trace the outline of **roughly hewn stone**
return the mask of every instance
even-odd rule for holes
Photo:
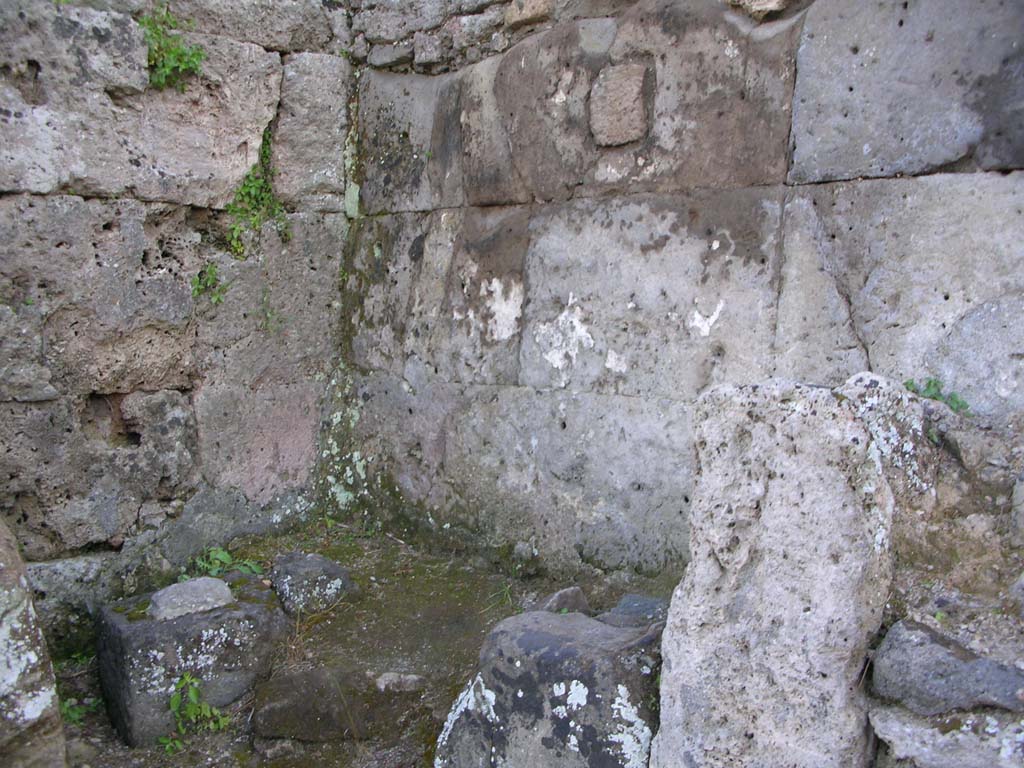
[[[344,195],[346,182],[345,145],[349,124],[349,100],[352,81],[351,65],[342,57],[309,53],[289,56],[285,59],[279,106],[273,144],[274,190],[284,202],[300,206],[318,195]]]
[[[896,707],[876,706],[871,709],[871,724],[879,738],[888,744],[890,752],[894,758],[911,762],[898,764],[901,768],[908,765],[912,768],[1018,768],[1024,758],[1024,727],[1016,717],[987,712],[966,713],[927,719],[916,716]]]
[[[617,146],[641,139],[647,134],[648,122],[644,100],[644,82],[648,68],[642,64],[621,64],[603,68],[592,86],[590,94],[590,127],[597,144],[603,146]]]
[[[781,744],[799,747],[786,750],[786,765],[810,768],[869,766],[872,752],[866,733],[867,702],[858,684],[868,646],[880,624],[891,579],[890,541],[895,500],[879,463],[879,448],[847,395],[841,398],[826,389],[775,381],[761,385],[717,387],[698,400],[695,426],[701,471],[690,518],[692,559],[672,601],[663,644],[664,664],[661,687],[661,726],[652,751],[651,767],[776,764]]]
[[[546,611],[552,613],[562,613],[577,612],[585,614],[590,614],[590,608],[584,592],[577,585],[559,590],[540,602],[535,610]]]
[[[990,221],[1021,222],[1024,173],[936,175],[918,179],[866,181],[817,186],[790,193],[785,210],[785,260],[776,347],[779,353],[779,372],[824,384],[838,384],[864,359],[877,372],[897,380],[941,378],[944,388],[959,393],[977,414],[1005,419],[1024,411],[1024,361],[1015,353],[1024,278],[1019,266],[1024,258],[1024,246],[1012,229],[991,226]]]
[[[775,13],[783,10],[792,3],[792,0],[726,0],[731,5],[740,8],[754,18],[760,20],[770,13]]]
[[[372,47],[367,60],[371,67],[386,68],[412,62],[414,54],[413,44],[391,45],[385,45],[379,44]]]
[[[133,598],[103,607],[98,616],[98,657],[101,683],[109,715],[120,736],[131,746],[150,746],[176,728],[168,702],[180,677],[187,672],[199,681],[204,702],[219,707],[229,704],[250,689],[256,680],[267,672],[274,643],[283,636],[288,623],[269,589],[263,589],[263,600],[251,599],[200,613],[189,613],[162,622],[145,617],[148,596]]]
[[[553,12],[555,4],[554,0],[512,0],[505,12],[505,23],[510,29],[529,24],[534,24],[548,19]]]
[[[358,10],[353,13],[352,31],[364,33],[367,40],[372,43],[389,43],[399,41],[416,32],[431,29],[438,26],[444,21],[449,5],[448,0],[371,0],[361,3]]]
[[[178,18],[190,20],[198,31],[210,34],[226,36],[241,41],[254,43],[266,49],[283,52],[320,50],[331,38],[331,28],[323,3],[319,0],[275,0],[271,3],[261,0],[171,0],[167,5]]]
[[[54,677],[47,648],[34,609],[23,563],[14,536],[0,520],[0,755],[8,768],[56,768],[66,765],[65,742]]]
[[[958,0],[908,4],[893,0],[871,4],[826,0],[815,2],[807,14],[799,52],[793,116],[793,164],[788,176],[792,183],[920,173],[959,163],[984,169],[1021,167],[1024,162],[1024,78],[1020,77],[1023,53],[1018,46],[1024,13],[1020,3],[977,2],[965,18]]]
[[[979,656],[947,638],[916,622],[900,621],[891,627],[874,657],[872,682],[875,693],[884,699],[897,702],[917,714],[927,716],[981,707],[996,707],[1018,712],[1024,711],[1024,672]]]
[[[176,618],[180,616],[207,611],[228,605],[236,600],[226,582],[220,579],[208,577],[199,577],[171,585],[152,594],[147,612],[154,619],[163,621]]]
[[[539,764],[555,768],[599,765],[626,768],[646,767],[652,732],[650,705],[659,658],[660,626],[647,631],[611,627],[577,613],[561,615],[544,612],[532,612],[506,619],[492,630],[480,654],[480,669],[456,700],[438,740],[435,768],[490,764],[526,765]]]
[[[330,609],[343,600],[350,599],[358,594],[358,588],[351,579],[347,570],[334,561],[320,555],[297,552],[292,552],[276,557],[270,576],[275,590],[286,612],[290,615],[314,614]]]
[[[596,616],[597,620],[618,627],[631,627],[644,628],[666,620],[669,607],[669,601],[640,594],[627,594],[609,611]]]

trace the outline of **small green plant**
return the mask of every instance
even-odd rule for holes
[[[271,333],[274,333],[282,328],[283,322],[280,314],[270,306],[270,292],[268,287],[264,286],[261,297],[258,326],[260,330]]]
[[[76,726],[81,725],[87,713],[96,711],[99,707],[99,703],[96,699],[86,703],[73,698],[65,699],[61,698],[59,701],[59,709],[63,720],[70,725]]]
[[[151,86],[159,90],[169,87],[173,87],[184,92],[186,77],[200,73],[205,54],[201,47],[185,45],[181,36],[172,31],[185,26],[170,11],[166,5],[157,5],[152,15],[144,15],[139,20],[148,49],[149,82]]]
[[[487,596],[488,604],[480,613],[486,613],[494,609],[504,605],[512,607],[515,601],[512,591],[512,584],[506,583],[503,587]]]
[[[282,238],[287,240],[290,234],[284,208],[274,194],[272,186],[273,169],[271,164],[272,152],[269,126],[264,132],[259,153],[259,160],[247,174],[235,194],[233,201],[226,207],[226,211],[232,218],[227,237],[229,249],[235,258],[244,259],[246,255],[244,237],[247,231],[258,234],[264,223],[273,222]]]
[[[212,304],[219,305],[223,300],[226,287],[220,281],[217,265],[208,261],[192,279],[191,283],[192,297],[197,298],[207,293]]]
[[[164,748],[165,754],[172,755],[184,750],[184,744],[182,740],[173,735],[171,736],[158,737],[158,744]]]
[[[175,720],[178,736],[184,735],[186,732],[203,730],[214,731],[223,730],[230,722],[230,717],[203,700],[201,695],[200,680],[187,671],[179,679],[175,685],[174,691],[169,702],[169,707]]]
[[[259,563],[249,559],[237,559],[222,547],[212,547],[191,561],[193,575],[202,576],[220,577],[232,571],[236,571],[246,575],[261,575],[263,570]],[[191,577],[184,572],[179,580],[184,581]]]
[[[903,382],[906,389],[918,396],[942,402],[956,413],[966,413],[970,410],[967,402],[954,392],[943,392],[943,386],[941,380],[934,378],[928,378],[922,386],[912,379]]]

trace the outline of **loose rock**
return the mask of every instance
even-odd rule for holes
[[[176,618],[183,615],[202,612],[227,605],[235,601],[228,585],[222,580],[209,577],[200,577],[166,587],[152,595],[148,611],[149,615],[156,620],[166,620]]]
[[[320,555],[292,552],[277,557],[270,578],[286,612],[290,615],[317,613],[328,609],[344,599],[354,597],[358,592],[358,587],[351,579],[347,570],[334,561]]]

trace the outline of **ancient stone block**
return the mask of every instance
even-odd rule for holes
[[[738,7],[754,18],[759,20],[771,13],[775,13],[783,10],[792,3],[792,0],[727,0],[730,5]]]
[[[346,178],[345,157],[345,144],[349,123],[349,100],[352,81],[350,63],[342,57],[308,53],[289,56],[285,59],[279,107],[273,145],[274,189],[283,201],[296,205],[309,205],[302,199],[317,195],[344,195]]]
[[[1024,11],[1018,3],[980,2],[965,17],[957,0],[909,5],[893,0],[873,5],[831,0],[816,3],[808,10],[799,53],[793,116],[793,164],[788,176],[791,183],[921,173],[957,163],[985,169],[1020,167],[1024,159],[1024,80],[1020,76],[1022,57],[1019,41]]]
[[[288,624],[270,589],[263,589],[263,600],[247,600],[222,607],[159,621],[145,617],[148,596],[133,598],[103,607],[98,616],[98,657],[101,683],[110,716],[120,736],[131,746],[149,746],[176,728],[168,701],[180,677],[187,672],[199,681],[203,698],[209,704],[219,707],[229,704],[250,689],[256,680],[267,672],[274,643],[283,636]]]
[[[993,707],[1019,712],[1024,711],[1024,672],[977,655],[949,638],[913,621],[899,621],[889,629],[874,658],[872,681],[874,693],[886,700],[897,702],[916,714],[929,716],[951,711]]]
[[[554,0],[512,0],[505,12],[505,23],[510,29],[529,24],[534,24],[546,20],[551,16],[555,5]]]
[[[748,190],[678,197],[636,197],[610,202],[581,201],[545,210],[533,219],[525,280],[532,290],[525,310],[520,383],[536,387],[558,387],[614,393],[692,398],[711,383],[722,381],[757,381],[770,369],[775,307],[776,242],[782,192]]]
[[[617,768],[641,768],[646,765],[651,741],[653,716],[649,709],[659,657],[660,626],[642,630],[614,628],[578,613],[562,615],[540,611],[522,614],[499,623],[488,637],[481,652],[479,670],[454,703],[438,741],[435,766],[442,768],[479,764],[487,760],[522,766],[534,761],[553,768],[579,768],[596,764]]]
[[[331,27],[323,4],[317,0],[276,0],[269,4],[260,0],[173,0],[168,6],[178,18],[192,20],[196,30],[204,33],[229,37],[239,41],[254,43],[266,49],[280,52],[321,50],[331,38]]]
[[[590,122],[591,130],[598,145],[611,146],[626,144],[643,138],[649,129],[643,95],[644,84],[647,68],[641,64],[624,64],[604,67],[598,75],[590,93]]]
[[[362,3],[360,8],[353,13],[352,27],[354,32],[364,33],[367,40],[372,43],[389,43],[399,41],[416,32],[431,29],[440,25],[444,20],[449,8],[448,0],[374,0],[369,2]]]
[[[939,377],[947,389],[958,393],[980,414],[1004,419],[1024,411],[1024,362],[1014,352],[1019,326],[1019,309],[1024,283],[1019,265],[1024,257],[1021,240],[1005,228],[989,226],[991,221],[1020,222],[1024,193],[1024,173],[939,175],[918,179],[885,180],[827,185],[792,193],[786,205],[785,260],[777,347],[781,353],[780,371],[818,382],[836,384],[864,356],[873,370],[898,380]],[[795,258],[807,266],[788,265]]]
[[[461,183],[461,138],[459,129],[458,80],[454,75],[434,77],[370,71],[360,78],[360,137],[364,155],[363,160],[364,180],[361,203],[368,213],[427,210],[461,205],[463,198]]]
[[[0,754],[9,768],[58,768],[66,765],[65,742],[54,677],[45,641],[33,607],[24,565],[18,552],[17,541],[0,520],[0,657],[3,661],[0,671]]]
[[[385,68],[413,62],[414,49],[412,44],[390,45],[377,44],[373,46],[366,61],[373,67]]]
[[[171,585],[152,594],[147,611],[148,615],[159,621],[174,619],[184,615],[203,612],[228,605],[236,601],[227,583],[219,579],[208,577],[199,577]]]
[[[297,552],[291,552],[277,556],[270,576],[271,580],[285,611],[290,615],[314,614],[328,610],[344,599],[350,599],[358,593],[358,587],[351,579],[347,570],[334,561],[320,555]]]
[[[717,387],[698,400],[695,427],[701,471],[690,518],[692,559],[672,601],[664,638],[660,730],[653,744],[652,767],[776,764],[780,743],[800,746],[785,753],[790,766],[850,768],[870,765],[873,751],[866,735],[867,702],[858,685],[868,645],[881,622],[892,573],[890,550],[894,498],[880,467],[870,431],[847,398],[837,398],[831,391],[776,381],[762,385]]]

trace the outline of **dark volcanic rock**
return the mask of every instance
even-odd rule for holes
[[[617,605],[609,611],[596,617],[600,621],[616,627],[646,627],[658,622],[664,622],[667,616],[669,606],[669,602],[663,599],[639,594],[627,594],[621,598]]]
[[[317,613],[328,609],[347,597],[358,595],[358,587],[351,579],[348,571],[336,562],[320,555],[291,552],[277,557],[270,575],[272,582],[286,612],[290,615]]]

